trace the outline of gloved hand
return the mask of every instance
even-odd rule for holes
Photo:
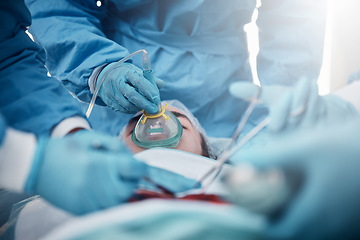
[[[269,209],[267,204],[268,229],[265,233],[267,239],[360,239],[360,229],[358,225],[360,218],[360,183],[359,179],[360,165],[360,127],[359,120],[345,125],[323,126],[300,132],[296,135],[283,135],[270,143],[259,151],[259,149],[250,149],[243,151],[241,157],[248,162],[252,164],[259,174],[264,177],[263,173],[268,173],[277,169],[283,172],[286,185],[288,187],[287,198],[283,200],[281,205],[275,204],[273,209]],[[254,191],[249,191],[251,183],[249,181],[244,192],[243,184],[239,184],[237,191],[234,184],[232,188],[237,193],[234,197],[239,196],[238,193],[251,194],[247,199],[252,199],[251,206],[259,205],[263,202],[266,206],[269,198],[273,198],[273,191],[267,191],[268,195],[261,194],[253,195]],[[268,178],[268,183],[274,189],[283,190],[284,185],[281,179]],[[255,181],[251,190],[259,189],[259,181]],[[240,198],[239,204],[245,203]],[[277,183],[278,188],[274,187]]]
[[[284,133],[296,129],[313,127],[316,124],[325,124],[337,123],[341,124],[344,120],[356,118],[358,115],[353,105],[334,95],[319,96],[316,82],[309,81],[308,79],[302,78],[296,85],[292,87],[276,85],[268,86],[266,85],[261,87],[260,102],[265,104],[269,109],[269,116],[271,121],[267,128],[271,133]],[[260,87],[248,82],[239,82],[231,85],[230,90],[231,94],[236,97],[245,100],[250,99],[258,93]]]
[[[152,166],[148,166],[146,175],[148,179],[143,179],[140,183],[141,188],[149,190],[158,190],[154,183],[174,193],[177,193],[187,191],[193,189],[196,183],[196,180],[185,177],[174,172]]]
[[[153,79],[148,79],[143,76],[143,71],[132,64],[128,63],[123,63],[116,68],[112,69],[115,63],[111,63],[102,70],[98,77],[97,82],[104,76],[105,78],[99,90],[98,95],[106,105],[110,107],[114,110],[126,113],[135,113],[141,110],[144,110],[150,114],[154,114],[158,112],[158,106],[160,103],[160,96],[158,87],[160,88],[164,85],[163,81],[157,78]]]
[[[34,159],[32,168],[25,187],[25,192],[38,194],[48,201],[61,208],[76,214],[83,214],[117,205],[129,199],[138,185],[138,181],[147,173],[147,165],[134,159],[123,143],[115,138],[106,136],[95,132],[87,131],[81,131],[74,134],[58,139],[40,139],[38,145]]]

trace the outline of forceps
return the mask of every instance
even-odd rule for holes
[[[250,103],[245,112],[244,115],[232,137],[230,144],[226,148],[217,161],[196,183],[193,188],[197,188],[201,185],[203,185],[202,191],[205,191],[208,187],[214,180],[220,172],[223,165],[228,159],[253,137],[261,130],[265,127],[270,123],[270,119],[271,118],[267,117],[263,120],[255,127],[242,138],[238,143],[234,145],[236,140],[242,131],[249,118],[255,107],[260,101],[259,97],[261,93],[261,87],[259,87],[257,94],[250,99]],[[209,176],[210,178],[209,182],[206,184],[202,184]]]

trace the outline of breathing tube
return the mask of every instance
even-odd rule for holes
[[[163,147],[172,148],[176,147],[178,145],[183,132],[182,126],[176,116],[166,109],[167,105],[163,106],[159,106],[159,111],[155,114],[150,114],[142,110],[143,113],[135,127],[132,136],[132,141],[139,146],[143,148]],[[89,117],[93,109],[98,92],[104,80],[112,70],[116,68],[123,63],[140,53],[142,53],[142,60],[143,76],[151,82],[155,83],[155,79],[152,73],[151,64],[148,57],[148,53],[144,48],[129,55],[112,65],[109,69],[101,78],[97,83],[94,93],[85,116]]]

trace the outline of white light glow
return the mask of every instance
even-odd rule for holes
[[[260,86],[260,82],[257,73],[257,61],[256,61],[259,50],[259,43],[258,28],[256,24],[256,20],[258,16],[258,9],[256,8],[252,16],[252,21],[244,26],[244,29],[247,35],[247,39],[249,55],[249,61],[252,73],[253,81],[256,85]],[[257,6],[257,7],[260,6],[259,0]]]

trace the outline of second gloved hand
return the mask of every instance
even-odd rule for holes
[[[114,68],[115,63],[111,63],[102,70],[98,77],[97,82],[99,82],[101,78],[105,78],[98,93],[99,96],[105,104],[113,109],[113,110],[128,113],[135,113],[141,110],[144,110],[150,114],[154,114],[158,112],[158,106],[160,103],[160,97],[158,85],[160,89],[164,83],[162,80],[155,78],[155,83],[153,80],[145,78],[142,70],[130,63],[123,63]]]
[[[316,82],[303,78],[295,86],[267,85],[261,87],[261,91],[259,96],[260,102],[265,104],[269,110],[269,116],[271,121],[267,128],[273,133],[284,133],[290,130],[298,129],[302,128],[306,129],[312,127],[317,124],[325,125],[335,123],[342,123],[347,120],[356,118],[358,115],[353,105],[334,95],[319,96]],[[239,82],[231,85],[230,90],[231,94],[236,97],[245,100],[249,100],[258,93],[260,87],[248,82]]]
[[[157,188],[154,184],[154,183],[160,186],[165,188],[170,191],[174,193],[177,193],[187,191],[193,189],[196,183],[196,179],[191,179],[181,175],[177,174],[177,173],[160,168],[148,165],[146,176],[149,179],[143,179],[140,184],[141,188],[152,190]],[[150,180],[151,182],[147,181]]]
[[[260,210],[268,216],[268,225],[264,239],[359,239],[360,231],[358,224],[360,220],[360,183],[358,179],[360,168],[360,150],[359,146],[360,138],[360,123],[356,120],[345,125],[336,124],[332,127],[320,125],[315,128],[302,131],[292,135],[283,135],[279,137],[260,149],[246,149],[239,157],[251,164],[257,172],[247,181],[237,181],[241,184],[231,184],[231,189],[234,193],[231,198],[238,204],[251,210]],[[279,178],[279,175],[268,174],[281,171],[284,178]],[[237,173],[234,179],[245,178]]]
[[[128,200],[138,186],[138,181],[147,173],[147,165],[136,160],[121,141],[115,138],[94,132],[86,131],[80,132],[63,138],[47,140],[43,139],[39,141],[31,172],[28,178],[25,189],[26,192],[38,194],[48,201],[61,208],[75,214],[83,214],[117,205]]]

